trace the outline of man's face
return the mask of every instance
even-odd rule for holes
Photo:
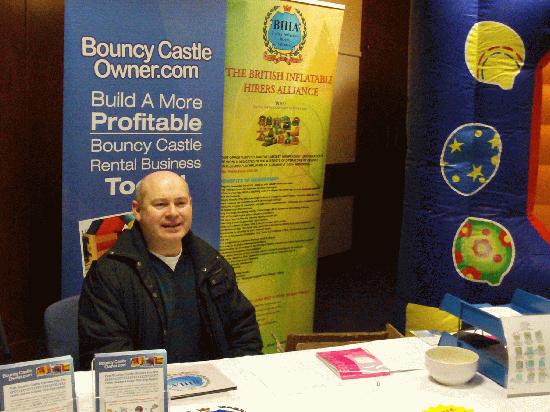
[[[187,185],[180,176],[169,172],[157,172],[144,178],[142,182],[142,200],[132,202],[133,212],[142,229],[148,248],[154,252],[168,256],[181,252],[181,241],[190,229],[192,221],[192,201]]]

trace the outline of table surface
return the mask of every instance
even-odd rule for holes
[[[431,347],[417,338],[404,338],[376,341],[342,346],[337,349],[361,347],[371,352],[392,370],[406,369],[386,376],[349,380],[342,380],[316,357],[317,349],[275,354],[222,359],[208,362],[213,364],[237,384],[237,390],[170,401],[170,412],[198,411],[202,408],[209,408],[212,412],[228,405],[232,410],[248,412],[351,411],[417,411],[444,412],[447,408],[436,408],[440,405],[460,407],[465,409],[453,409],[454,412],[466,411],[481,412],[550,412],[550,395],[530,396],[507,398],[505,389],[479,373],[465,385],[449,387],[439,384],[430,378],[424,367],[424,352]],[[77,395],[80,399],[81,411],[91,410],[92,382],[91,372],[76,372],[75,377]]]

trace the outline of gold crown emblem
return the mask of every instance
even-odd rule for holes
[[[286,12],[290,12],[292,7],[292,6],[287,5],[283,5],[283,10]]]

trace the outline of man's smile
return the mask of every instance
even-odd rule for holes
[[[170,229],[175,230],[179,229],[182,225],[182,223],[180,222],[175,222],[171,223],[165,223],[161,225],[162,228],[172,230]]]

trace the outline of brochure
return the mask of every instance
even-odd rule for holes
[[[168,391],[171,399],[176,399],[206,394],[233,390],[237,389],[237,385],[233,382],[212,364],[204,363],[206,364],[178,364],[170,365],[168,369]]]
[[[540,394],[550,394],[550,364],[549,360],[550,346],[550,313],[542,315],[530,315],[501,318],[502,324],[507,344],[508,360],[507,395],[512,396]]]
[[[315,355],[321,360],[334,372],[342,379],[350,379],[372,377],[390,375],[389,369],[379,360],[369,352],[361,348],[354,348],[348,349],[319,352]]]
[[[94,372],[94,391],[96,398],[96,411],[101,412],[168,412],[168,398],[166,389],[167,367],[167,358],[165,349],[138,351],[96,354],[92,364]]]
[[[0,365],[0,411],[11,412],[76,412],[76,407],[73,360],[71,356],[59,357],[6,365]]]

